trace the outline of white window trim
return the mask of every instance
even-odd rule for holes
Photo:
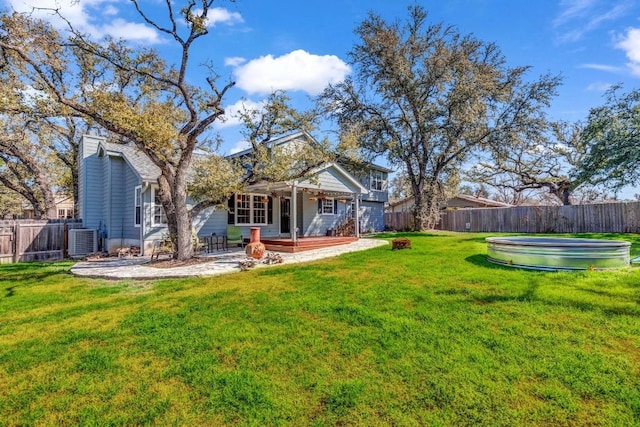
[[[320,215],[335,215],[338,213],[334,211],[335,203],[334,198],[332,197],[328,197],[326,198],[321,200],[321,211]],[[333,212],[329,213],[324,211],[325,206],[325,202],[330,202],[331,210]]]
[[[386,183],[384,172],[375,170],[371,170],[373,171],[370,171],[370,178],[369,189],[373,191],[383,192],[385,191]],[[381,185],[381,189],[376,189],[373,184],[374,182],[374,177],[375,175],[379,175],[379,181]]]
[[[141,227],[143,210],[142,209],[142,186],[136,186],[134,189],[134,227],[138,228]],[[140,219],[139,217],[140,222],[135,222],[137,221],[136,212],[136,208],[138,208],[139,206],[140,212]]]
[[[153,226],[166,226],[168,222],[166,214],[162,205],[159,205],[162,210],[161,218],[163,216],[165,220],[167,220],[166,222],[156,222],[155,219],[156,215],[155,214],[156,202],[155,204],[156,196],[156,192],[159,191],[155,188],[153,188],[152,195],[152,200],[151,221]]]
[[[257,196],[261,198],[268,198],[268,195],[259,193],[240,193],[235,195],[235,212],[234,219],[235,225],[242,226],[268,226],[268,202],[264,204],[264,223],[258,223],[254,222],[254,212],[256,209],[254,205],[254,196]],[[249,216],[250,222],[247,223],[238,221],[239,216],[239,209],[245,210],[245,208],[239,208],[239,203],[237,199],[238,196],[247,196],[249,199]]]

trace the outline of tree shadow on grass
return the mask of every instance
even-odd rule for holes
[[[465,258],[466,261],[476,266],[486,268],[507,271],[513,270],[515,267],[506,266],[499,264],[489,262],[486,254],[477,254]],[[532,270],[528,269],[520,269],[520,270],[533,272],[535,273],[539,273],[539,271]]]
[[[13,285],[5,289],[8,297],[13,295],[13,289],[17,286],[14,282],[36,282],[41,281],[53,275],[69,275],[72,263],[64,262],[51,262],[47,263],[39,262],[26,262],[11,264],[6,264],[0,265],[0,282],[8,282]]]
[[[481,304],[487,304],[517,302],[534,302],[556,307],[564,307],[577,309],[581,311],[596,312],[600,312],[610,315],[617,315],[640,316],[640,309],[626,304],[615,306],[606,306],[595,303],[572,298],[568,295],[560,297],[556,294],[554,299],[541,297],[539,291],[540,285],[536,283],[531,283],[521,292],[507,295],[503,294],[487,294],[469,293],[469,300]],[[477,254],[465,258],[466,261],[477,266],[494,270],[512,271],[516,269],[524,273],[533,275],[562,274],[562,272],[545,271],[513,267],[490,263],[487,259],[486,254]],[[592,289],[584,287],[576,287],[576,291],[610,297],[618,296],[605,290]]]
[[[400,231],[396,232],[388,231],[378,233],[373,237],[380,238],[388,238],[390,239],[403,237],[404,238],[427,237],[451,237],[443,234],[432,233],[428,232],[418,232]]]

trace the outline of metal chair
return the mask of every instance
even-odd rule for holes
[[[243,237],[241,233],[241,228],[237,226],[233,226],[229,225],[226,230],[226,243],[227,249],[229,244],[239,244],[241,248],[244,248],[244,242]]]

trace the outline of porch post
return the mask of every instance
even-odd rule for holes
[[[290,225],[291,239],[294,245],[297,240],[297,234],[296,230],[297,222],[297,196],[296,194],[297,190],[296,181],[293,181],[291,189],[291,212],[290,219],[291,223]]]
[[[355,202],[354,210],[355,208],[354,217],[354,222],[355,236],[360,239],[360,234],[359,213],[359,196],[356,192],[353,194]]]

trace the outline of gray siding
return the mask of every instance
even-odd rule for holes
[[[110,239],[139,239],[139,231],[134,225],[134,188],[139,182],[137,177],[125,160],[119,157],[111,157],[107,167],[111,176],[110,183],[111,187],[110,196],[108,200],[109,206],[107,218]]]
[[[104,179],[103,187],[101,193],[101,218],[100,216],[104,238],[113,238],[115,235],[111,227],[110,208],[111,203],[110,199],[113,186],[111,183],[112,177],[110,169],[110,163],[108,155],[98,158],[100,159],[101,173]]]
[[[214,234],[218,235],[222,235],[226,234],[226,230],[228,214],[226,209],[220,209],[208,208],[199,213],[193,221],[193,226],[199,236],[206,236]]]
[[[343,181],[344,178],[334,169],[328,169],[321,172],[318,176],[318,180],[319,186],[323,191],[328,192],[342,192],[351,193],[355,191],[355,188],[347,186]]]
[[[347,204],[337,203],[337,212],[333,214],[318,214],[318,202],[309,200],[305,197],[302,198],[303,210],[303,221],[302,234],[305,236],[325,235],[327,230],[336,228],[345,218],[347,213]]]
[[[363,201],[360,206],[359,214],[360,218],[361,232],[367,232],[371,227],[376,231],[384,231],[384,203],[377,202]]]
[[[153,219],[153,198],[154,194],[152,190],[152,186],[150,186],[143,194],[143,203],[145,235],[145,240],[162,240],[168,233],[168,229],[166,225],[152,225]]]
[[[78,211],[84,227],[95,229],[99,228],[103,214],[103,195],[105,191],[104,185],[105,181],[103,174],[101,159],[97,157],[97,147],[102,138],[88,136],[84,136],[80,146],[79,161],[78,192],[79,196],[78,205]]]
[[[362,196],[363,201],[379,202],[384,203],[388,201],[388,192],[386,191],[369,190],[369,193]]]
[[[141,185],[141,181],[137,175],[126,162],[125,164],[125,181],[123,198],[124,196],[124,222],[123,220],[125,238],[134,239],[140,239],[140,231],[139,227],[135,227],[135,187]]]
[[[362,200],[365,201],[380,202],[384,203],[388,201],[388,175],[386,172],[382,172],[384,177],[386,186],[383,191],[373,190],[371,188],[370,176],[368,174],[365,176],[358,176],[358,179],[363,186],[370,192],[362,196]]]
[[[193,227],[199,236],[206,236],[214,233],[218,235],[225,235],[226,233],[228,214],[226,209],[220,209],[208,208],[197,215],[193,222]],[[273,223],[268,225],[260,226],[261,232],[261,236],[279,236],[280,214],[279,200],[275,199],[273,205]],[[250,237],[250,226],[241,226],[243,237]]]

